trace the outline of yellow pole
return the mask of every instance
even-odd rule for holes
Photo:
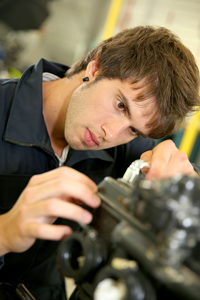
[[[199,130],[200,112],[200,111],[199,111],[192,116],[190,121],[188,125],[187,125],[180,143],[179,149],[187,154],[188,156],[189,157],[192,151],[193,145],[194,147],[195,140],[198,134]]]
[[[102,40],[104,40],[111,37],[113,33],[120,11],[123,1],[124,0],[111,0],[111,2],[107,18],[104,29],[102,37]]]

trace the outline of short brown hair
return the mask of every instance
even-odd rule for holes
[[[67,71],[66,76],[69,77],[85,69],[90,61],[94,59],[98,59],[99,71],[96,81],[104,78],[115,79],[117,78],[121,80],[129,79],[134,88],[135,82],[142,90],[135,101],[142,101],[152,98],[156,103],[157,110],[153,112],[147,112],[152,114],[152,118],[147,125],[149,129],[149,136],[157,139],[173,133],[174,130],[178,128],[188,112],[196,110],[200,104],[199,93],[199,71],[193,55],[190,50],[183,45],[178,37],[169,30],[163,27],[139,26],[131,29],[127,29],[108,39],[102,42],[96,47],[89,51],[87,55],[77,62]]]

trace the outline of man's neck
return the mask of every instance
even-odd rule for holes
[[[67,143],[65,139],[64,133],[66,113],[69,102],[72,94],[76,88],[82,84],[82,79],[84,72],[79,72],[81,73],[75,75],[70,78],[63,78],[55,81],[43,82],[43,113],[47,129],[51,142],[52,147],[55,153],[60,157],[64,148],[66,147]]]
[[[60,157],[62,156],[63,149],[68,145],[66,141],[65,142],[65,138],[62,142],[62,140],[58,140],[54,141],[55,140],[51,139],[51,146],[57,156]]]

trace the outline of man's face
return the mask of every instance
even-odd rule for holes
[[[97,150],[114,147],[115,146],[126,143],[138,136],[138,131],[144,135],[148,135],[148,131],[146,124],[150,117],[145,115],[155,104],[147,101],[144,101],[139,103],[134,101],[139,90],[133,90],[130,84],[127,80],[121,81],[117,79],[104,79],[93,83],[84,83],[75,90],[70,99],[67,110],[65,128],[65,139],[72,148],[78,150],[84,150],[88,149],[93,150]]]

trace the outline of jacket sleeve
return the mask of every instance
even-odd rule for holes
[[[1,256],[0,259],[0,270],[4,264],[4,256]]]
[[[196,165],[197,164],[192,163],[193,166],[195,171],[199,174],[197,175],[200,175],[200,166]]]

